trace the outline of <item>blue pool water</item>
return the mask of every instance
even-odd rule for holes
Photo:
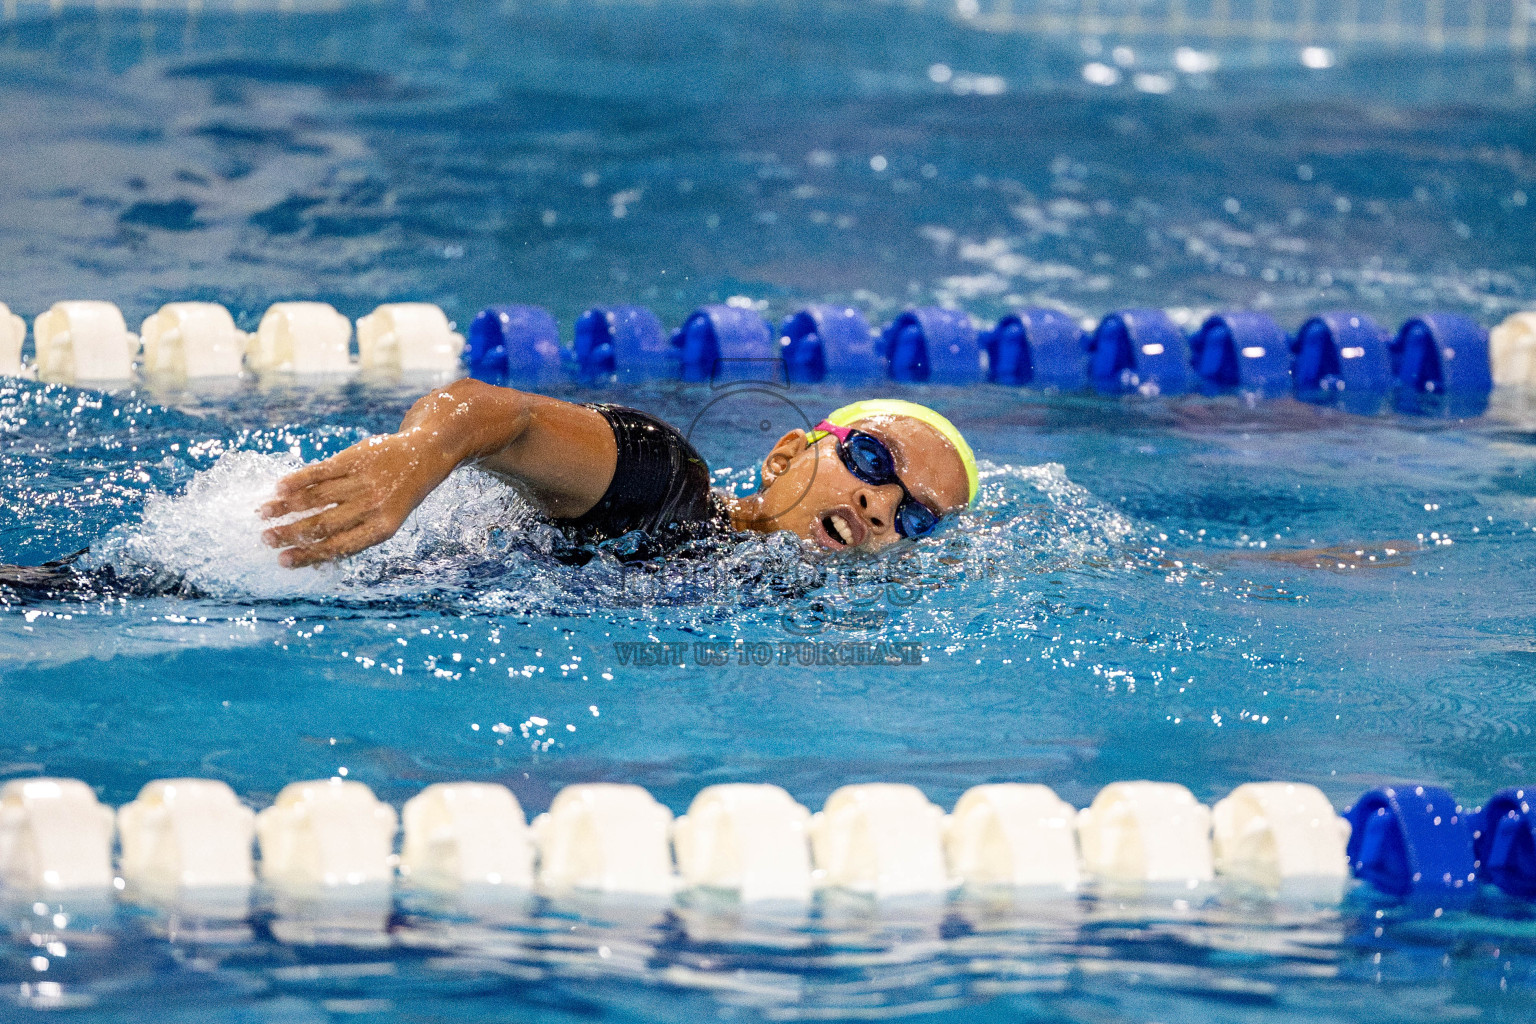
[[[850,781],[912,781],[945,808],[977,782],[1039,780],[1079,807],[1109,781],[1177,780],[1210,803],[1244,781],[1275,778],[1315,783],[1342,809],[1365,788],[1406,778],[1437,782],[1474,804],[1504,785],[1536,782],[1534,431],[1529,395],[1499,392],[1482,419],[1363,417],[1290,401],[1114,400],[993,388],[891,388],[951,414],[984,462],[982,501],[964,522],[898,556],[853,564],[809,556],[777,536],[698,565],[564,567],[539,555],[544,529],[499,486],[462,472],[390,544],[337,569],[287,573],[254,540],[251,508],[283,470],[393,426],[427,381],[271,381],[97,392],[11,381],[0,385],[0,562],[38,562],[91,544],[95,563],[184,577],[194,597],[0,606],[0,777],[81,777],[116,805],[156,777],[219,777],[259,808],[287,782],[347,772],[396,806],[432,781],[501,781],[535,814],[574,781],[636,781],[678,813],[705,784],[773,781],[813,809]],[[1432,307],[1494,321],[1536,301],[1536,65],[1505,53],[1341,52],[1331,69],[1306,69],[1285,48],[1222,44],[1215,71],[1180,72],[1172,42],[986,34],[929,7],[783,4],[383,4],[320,14],[25,13],[0,26],[0,300],[30,317],[60,298],[111,298],[136,322],[174,298],[224,301],[247,329],[275,299],[319,297],[356,317],[383,300],[433,300],[462,323],[489,301],[539,302],[568,325],[594,302],[643,301],[674,325],[697,303],[744,296],[778,319],[806,300],[848,300],[881,319],[914,302],[953,302],[989,318],[1016,304],[1048,302],[1086,316],[1141,303],[1193,314],[1228,305],[1263,308],[1293,327],[1309,312],[1349,305],[1391,322]],[[1536,1015],[1531,909],[1486,894],[1473,911],[1423,919],[1357,894],[1342,907],[1265,899],[1215,884],[1192,892],[874,905],[829,897],[807,917],[760,917],[698,899],[677,907],[552,900],[467,909],[411,899],[328,924],[268,901],[237,924],[154,910],[7,905],[0,959],[0,1018],[192,1021],[989,1018],[1073,1022],[1527,1021]],[[745,488],[772,438],[850,398],[837,388],[750,389],[657,384],[609,394],[687,427],[724,487]],[[847,640],[921,645],[920,666],[798,665],[796,643]],[[787,663],[695,665],[699,641],[769,645]],[[634,666],[624,644],[682,642],[683,666]],[[1084,80],[1117,44],[1135,51],[1116,86]]]

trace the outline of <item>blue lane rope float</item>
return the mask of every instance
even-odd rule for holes
[[[774,368],[779,356],[769,325],[755,310],[716,303],[698,308],[671,337],[671,344],[679,350],[680,380],[687,382],[722,380],[771,379],[778,377]]]
[[[1476,816],[1474,850],[1483,878],[1510,895],[1524,900],[1536,900],[1536,816],[1532,812],[1529,794],[1536,791],[1524,788],[1508,788],[1494,795]]]
[[[851,307],[814,303],[796,312],[785,320],[780,332],[780,346],[787,381],[791,383],[817,383],[829,381],[841,384],[868,383],[884,377],[882,361],[876,348],[875,335],[863,313]]]
[[[476,315],[467,332],[463,361],[472,376],[495,383],[510,379],[538,382],[555,380],[560,376],[562,363],[558,326],[552,314],[541,307],[521,305],[500,305],[487,308]]]
[[[679,371],[679,353],[671,344],[660,320],[652,311],[642,306],[625,305],[592,308],[583,313],[575,323],[572,353],[579,377],[587,381],[612,375],[621,381],[676,378]]]
[[[1493,387],[1489,332],[1468,318],[1454,313],[1434,312],[1415,317],[1405,322],[1396,335],[1390,351],[1404,411],[1431,411],[1419,408],[1418,395],[1438,399],[1451,415],[1466,416],[1480,414]]]
[[[1102,320],[1090,337],[1090,374],[1094,386],[1100,391],[1111,394],[1130,393],[1176,395],[1189,391],[1193,375],[1188,341],[1183,333],[1161,309],[1130,309],[1111,313]]]
[[[923,307],[902,312],[881,334],[880,351],[886,362],[890,379],[900,382],[923,382],[943,384],[970,384],[982,380],[980,332],[974,320],[968,313],[936,307]]]
[[[1058,310],[1041,308],[1026,308],[1005,315],[992,330],[983,333],[981,341],[988,358],[988,380],[1001,384],[1065,391],[1083,390],[1088,385],[1087,336],[1075,320]]]
[[[1447,790],[1433,786],[1416,785],[1401,787],[1382,787],[1363,794],[1345,814],[1352,830],[1346,851],[1353,875],[1390,897],[1453,902],[1468,900],[1476,893],[1477,870],[1470,817]]]
[[[1270,397],[1290,393],[1292,389],[1291,362],[1287,336],[1271,318],[1261,313],[1244,311],[1231,311],[1211,315],[1190,339],[1192,361],[1205,389],[1218,392],[1235,390]]]
[[[1359,312],[1335,311],[1312,317],[1301,326],[1292,345],[1295,358],[1293,373],[1297,398],[1318,403],[1337,402],[1349,411],[1365,415],[1376,413],[1393,383],[1388,334],[1370,316]]]

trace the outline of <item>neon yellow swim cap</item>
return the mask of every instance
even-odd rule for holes
[[[931,426],[950,442],[960,456],[965,469],[968,485],[968,503],[974,504],[979,491],[979,473],[973,452],[961,433],[949,420],[937,412],[923,405],[899,399],[874,399],[856,402],[842,407],[825,416],[825,420],[839,427],[849,425],[860,419],[883,415],[910,417]],[[807,440],[812,443],[824,436],[825,432],[813,430],[807,433]]]

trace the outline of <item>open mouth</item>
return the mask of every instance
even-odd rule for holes
[[[846,510],[835,509],[823,514],[817,521],[817,538],[826,547],[837,549],[855,547],[863,541],[866,533],[864,525],[857,516]]]

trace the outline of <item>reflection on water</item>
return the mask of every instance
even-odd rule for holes
[[[540,1007],[557,1015],[634,1007],[645,991],[706,1013],[737,1011],[768,1019],[887,1018],[951,1009],[989,1015],[1006,1010],[1077,1018],[1095,1004],[1111,1014],[1170,1014],[1200,1004],[1219,1019],[1265,1020],[1282,1010],[1289,1019],[1355,1019],[1336,1003],[1353,981],[1373,975],[1411,982],[1425,1020],[1469,1012],[1461,991],[1493,951],[1504,960],[1488,967],[1508,980],[1506,1011],[1531,1004],[1517,986],[1531,975],[1527,926],[1515,918],[1423,918],[1365,905],[1344,910],[1309,902],[1254,899],[1209,886],[1174,897],[1159,893],[966,893],[945,901],[876,904],[830,893],[808,908],[744,908],[721,896],[690,894],[679,906],[588,897],[509,896],[474,909],[405,894],[396,910],[363,897],[257,900],[265,907],[244,929],[173,907],[96,922],[90,934],[55,926],[56,917],[20,924],[68,970],[65,991],[75,1005],[120,999],[148,977],[138,972],[169,956],[203,964],[202,999],[218,1002],[253,995],[258,1009],[279,992],[321,1002],[360,999],[405,1012],[418,1001],[454,996],[470,1020],[492,1007]],[[16,983],[32,974],[21,1002],[38,1004],[35,974],[26,960],[9,956],[2,969]]]

